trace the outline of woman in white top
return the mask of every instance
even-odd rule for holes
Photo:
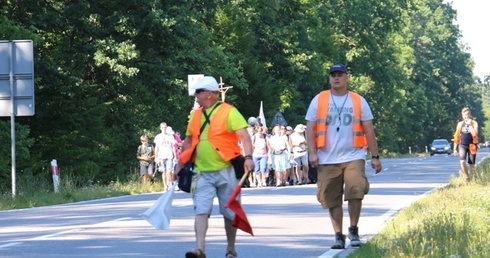
[[[291,150],[287,137],[281,131],[279,126],[274,126],[273,131],[273,136],[271,136],[269,140],[270,152],[273,160],[272,161],[273,168],[275,171],[276,186],[285,186],[285,182],[287,182],[287,177],[286,170],[292,167],[290,163],[289,157]]]

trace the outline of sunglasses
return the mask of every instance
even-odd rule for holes
[[[195,92],[195,94],[199,94],[203,92],[209,92],[209,90],[201,89],[196,89]]]

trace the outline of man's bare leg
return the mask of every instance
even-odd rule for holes
[[[232,224],[232,220],[225,218],[224,219],[225,229],[226,233],[227,243],[227,252],[225,253],[230,253],[236,254],[235,245],[237,230],[237,228],[233,227]]]

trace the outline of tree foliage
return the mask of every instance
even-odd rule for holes
[[[476,81],[472,76],[473,63],[469,54],[460,41],[460,31],[453,21],[458,16],[449,5],[440,0],[330,0],[275,0],[191,1],[159,0],[95,1],[91,0],[23,1],[8,0],[0,9],[0,39],[33,39],[35,47],[35,84],[36,116],[18,119],[19,168],[32,170],[36,174],[46,173],[50,159],[57,159],[60,166],[70,167],[87,182],[97,181],[105,182],[126,177],[130,168],[136,165],[135,152],[140,134],[156,135],[160,121],[165,121],[175,129],[184,131],[193,99],[187,95],[187,75],[192,74],[213,75],[232,88],[226,92],[226,101],[236,105],[245,117],[257,116],[261,100],[269,123],[279,109],[291,125],[303,123],[310,100],[320,91],[327,88],[328,67],[335,63],[345,63],[350,69],[350,88],[364,95],[373,109],[379,145],[383,152],[406,152],[409,146],[415,151],[422,151],[433,138],[450,138],[463,107],[469,106],[483,129],[486,121],[482,105],[482,89],[486,86],[488,99],[488,81]],[[8,186],[8,158],[1,155],[0,186]],[[8,143],[9,133],[0,134],[3,143]]]

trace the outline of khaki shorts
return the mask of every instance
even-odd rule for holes
[[[365,160],[356,160],[354,161],[338,164],[319,165],[318,168],[317,195],[317,199],[325,210],[333,207],[342,206],[342,197],[344,194],[344,184],[345,186],[345,201],[358,199],[362,200],[369,191],[369,183],[365,174]]]
[[[195,215],[200,215],[205,214],[210,215],[212,212],[214,197],[218,196],[219,207],[220,213],[226,218],[233,220],[235,215],[234,212],[224,206],[234,191],[239,182],[236,178],[235,172],[233,166],[230,166],[220,171],[206,172],[200,173],[195,191],[193,194],[193,199]],[[237,199],[240,203],[240,194]]]

